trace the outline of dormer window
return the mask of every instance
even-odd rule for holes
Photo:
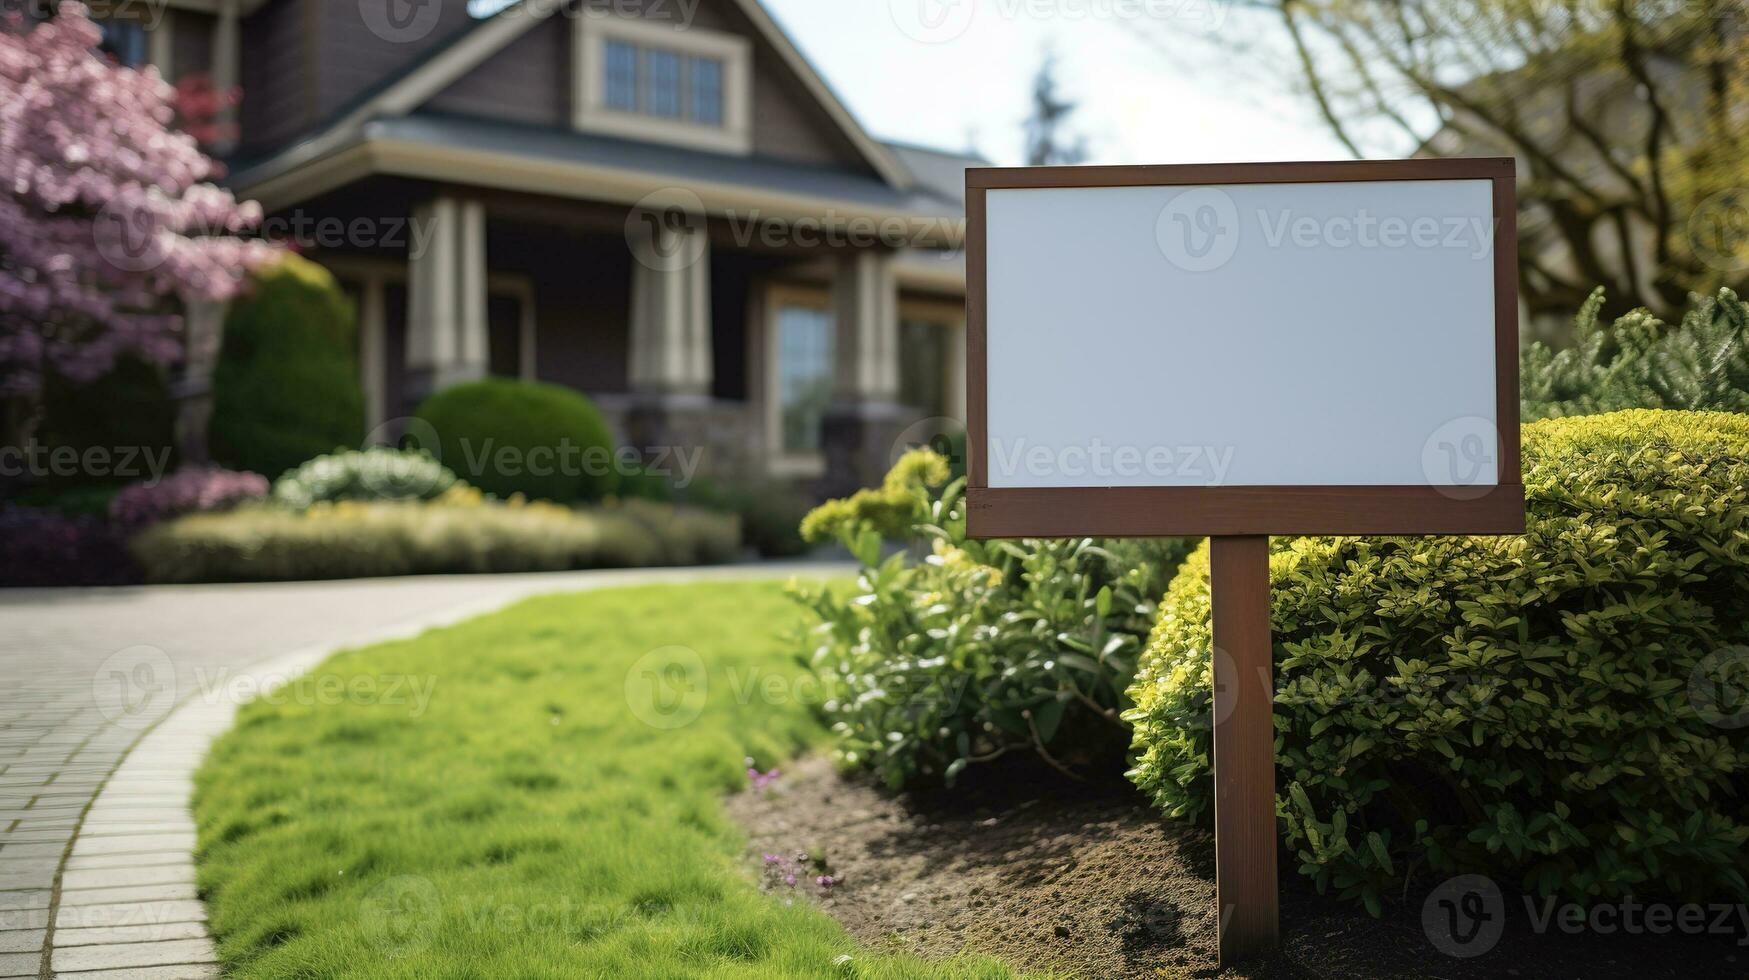
[[[749,43],[738,36],[692,28],[682,31],[660,21],[590,17],[577,20],[577,51],[574,122],[577,128],[636,139],[672,143],[741,154],[750,152]]]

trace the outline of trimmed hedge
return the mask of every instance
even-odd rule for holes
[[[406,501],[321,503],[301,513],[270,507],[247,508],[220,514],[193,515],[154,526],[131,539],[130,548],[151,582],[170,583],[300,580],[423,574],[555,571],[580,568],[676,565],[726,560],[739,549],[739,527],[731,516],[672,512],[654,504],[580,511],[546,503],[506,504],[483,500],[477,491],[460,486],[435,504]]]
[[[529,498],[565,504],[597,501],[615,492],[619,484],[611,433],[596,407],[575,390],[555,385],[506,379],[489,379],[450,386],[426,399],[415,413],[436,432],[439,446],[435,448],[441,460],[467,482],[499,497],[521,494]]]
[[[233,468],[272,475],[286,471],[313,457],[363,440],[365,413],[356,354],[355,310],[326,269],[295,255],[288,255],[275,265],[255,274],[252,291],[234,302],[225,322],[222,345],[213,376],[214,409],[208,432],[213,459]]]
[[[1749,669],[1749,563],[1749,418],[1737,414],[1642,411],[1534,423],[1523,432],[1529,533],[1517,537],[1276,539],[1271,565],[1277,680],[1278,825],[1301,873],[1376,910],[1411,878],[1477,872],[1540,894],[1587,900],[1659,893],[1684,897],[1749,896],[1748,728],[1714,725],[1692,694]],[[1206,547],[1191,558],[1170,587],[1132,688],[1136,782],[1171,816],[1205,817],[1212,811],[1208,563]]]

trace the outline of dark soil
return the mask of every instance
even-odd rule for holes
[[[1749,977],[1749,938],[1735,912],[1733,936],[1564,934],[1555,928],[1533,933],[1522,899],[1505,898],[1505,927],[1498,944],[1485,954],[1459,960],[1434,947],[1422,925],[1423,895],[1411,895],[1375,920],[1357,905],[1320,895],[1283,865],[1282,950],[1274,958],[1217,969],[1212,835],[1196,826],[1161,820],[1129,785],[1087,786],[1028,769],[992,773],[951,793],[891,795],[861,776],[840,777],[823,758],[790,766],[772,788],[733,797],[728,807],[751,835],[750,860],[758,864],[763,853],[811,853],[820,870],[843,879],[817,902],[866,945],[938,958],[969,951],[991,954],[1016,968],[1094,978],[1164,977],[1283,978],[1475,978],[1684,980]]]

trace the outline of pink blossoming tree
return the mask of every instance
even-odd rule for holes
[[[29,400],[37,393],[46,369],[81,383],[105,374],[119,355],[131,351],[152,364],[170,364],[181,355],[179,301],[228,299],[240,287],[245,273],[276,254],[270,244],[235,237],[261,221],[258,205],[238,203],[229,192],[207,182],[220,168],[201,151],[194,135],[173,129],[175,91],[152,67],[137,71],[116,65],[96,51],[101,35],[82,4],[67,1],[53,18],[33,26],[14,17],[0,26],[0,398]]]

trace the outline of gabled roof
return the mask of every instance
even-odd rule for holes
[[[407,115],[555,13],[560,5],[552,4],[523,11],[521,0],[495,13],[460,29],[342,107],[314,130],[309,138],[245,166],[239,176],[253,175],[265,178],[284,168],[315,158],[341,144],[372,119]],[[873,139],[857,122],[842,101],[757,0],[723,0],[736,5],[775,52],[796,75],[813,98],[880,179],[897,190],[908,190],[914,177],[889,146]]]

